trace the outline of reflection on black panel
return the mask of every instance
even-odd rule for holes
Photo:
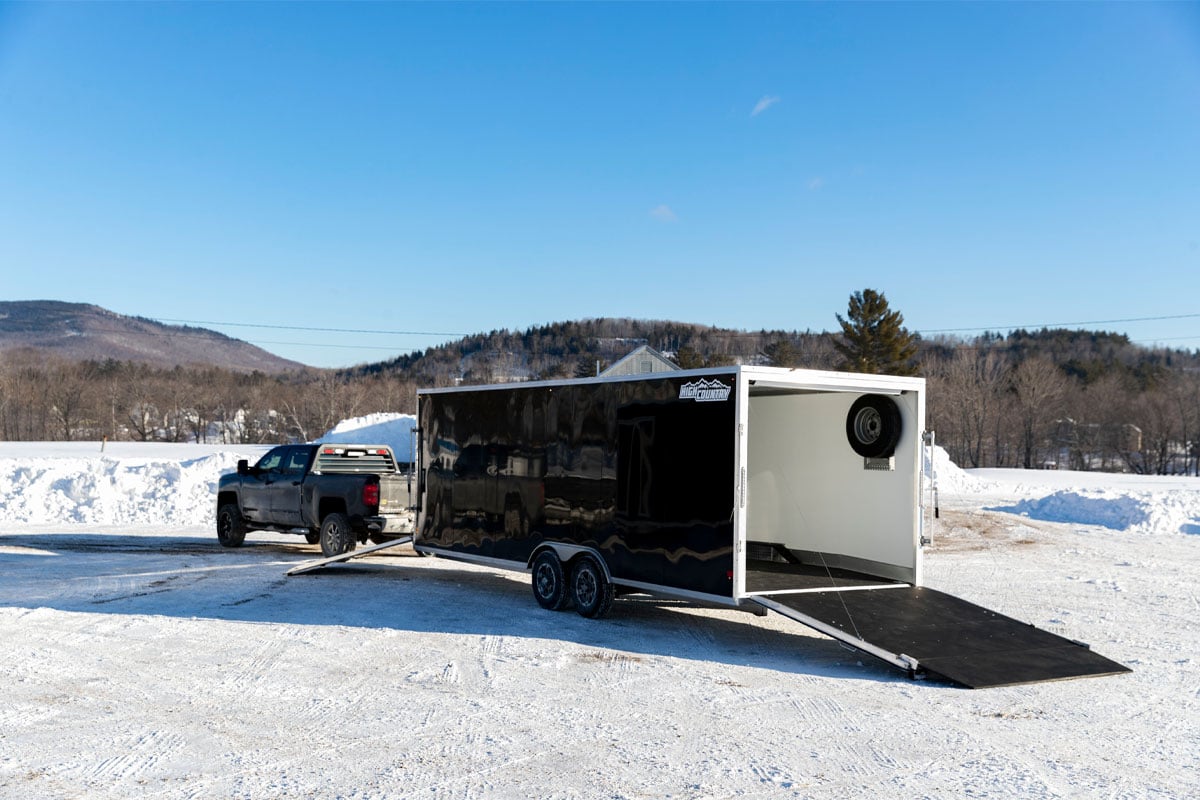
[[[620,382],[576,383],[422,395],[421,402],[426,488],[422,542],[477,556],[525,561],[541,541],[556,540],[591,547],[602,553],[615,579],[645,582],[725,596],[731,596],[734,490],[735,403],[733,397],[703,402],[687,398],[686,378],[663,378]],[[731,387],[734,376],[718,376]]]

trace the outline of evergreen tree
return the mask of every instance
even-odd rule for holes
[[[676,350],[675,361],[682,369],[691,369],[700,368],[706,366],[704,357],[693,347],[684,345]]]
[[[771,366],[791,368],[800,365],[800,354],[790,339],[778,339],[765,347],[763,352],[769,361]]]
[[[911,375],[916,373],[916,366],[913,360],[918,350],[918,337],[903,328],[903,317],[899,312],[890,310],[885,296],[871,289],[865,289],[850,296],[847,317],[835,315],[842,329],[842,341],[836,341],[835,346],[843,358],[842,369],[854,372],[884,374]]]

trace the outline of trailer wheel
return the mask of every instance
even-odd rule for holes
[[[610,611],[614,596],[614,588],[600,565],[594,557],[589,555],[582,555],[574,563],[571,574],[571,592],[578,614],[588,618],[602,618]]]
[[[851,406],[846,419],[846,434],[850,445],[857,454],[866,458],[883,458],[893,455],[901,433],[901,415],[896,402],[890,397],[883,395],[867,394],[859,397]]]
[[[545,609],[557,611],[567,607],[571,598],[566,582],[562,563],[554,551],[546,548],[534,560],[532,570],[532,587],[535,598],[539,605]]]
[[[223,504],[218,510],[217,517],[217,536],[221,545],[225,547],[239,547],[243,544],[247,529],[243,518],[236,503]]]
[[[326,516],[322,523],[320,531],[320,541],[322,553],[325,557],[332,557],[353,551],[357,543],[348,519],[345,514],[335,512]]]
[[[321,539],[320,530],[316,531],[308,531],[304,534],[306,542],[310,544],[318,544]]]

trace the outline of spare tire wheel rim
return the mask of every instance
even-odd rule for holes
[[[854,432],[857,439],[864,444],[871,444],[878,440],[881,434],[883,425],[882,418],[878,410],[872,407],[867,407],[860,410],[854,418]]]

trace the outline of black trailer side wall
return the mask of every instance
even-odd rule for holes
[[[593,548],[604,557],[615,582],[639,582],[728,597],[732,595],[736,406],[733,373],[705,377],[572,382],[421,394],[420,411],[425,471],[423,518],[417,542],[467,556],[525,562],[542,541],[557,541]]]

